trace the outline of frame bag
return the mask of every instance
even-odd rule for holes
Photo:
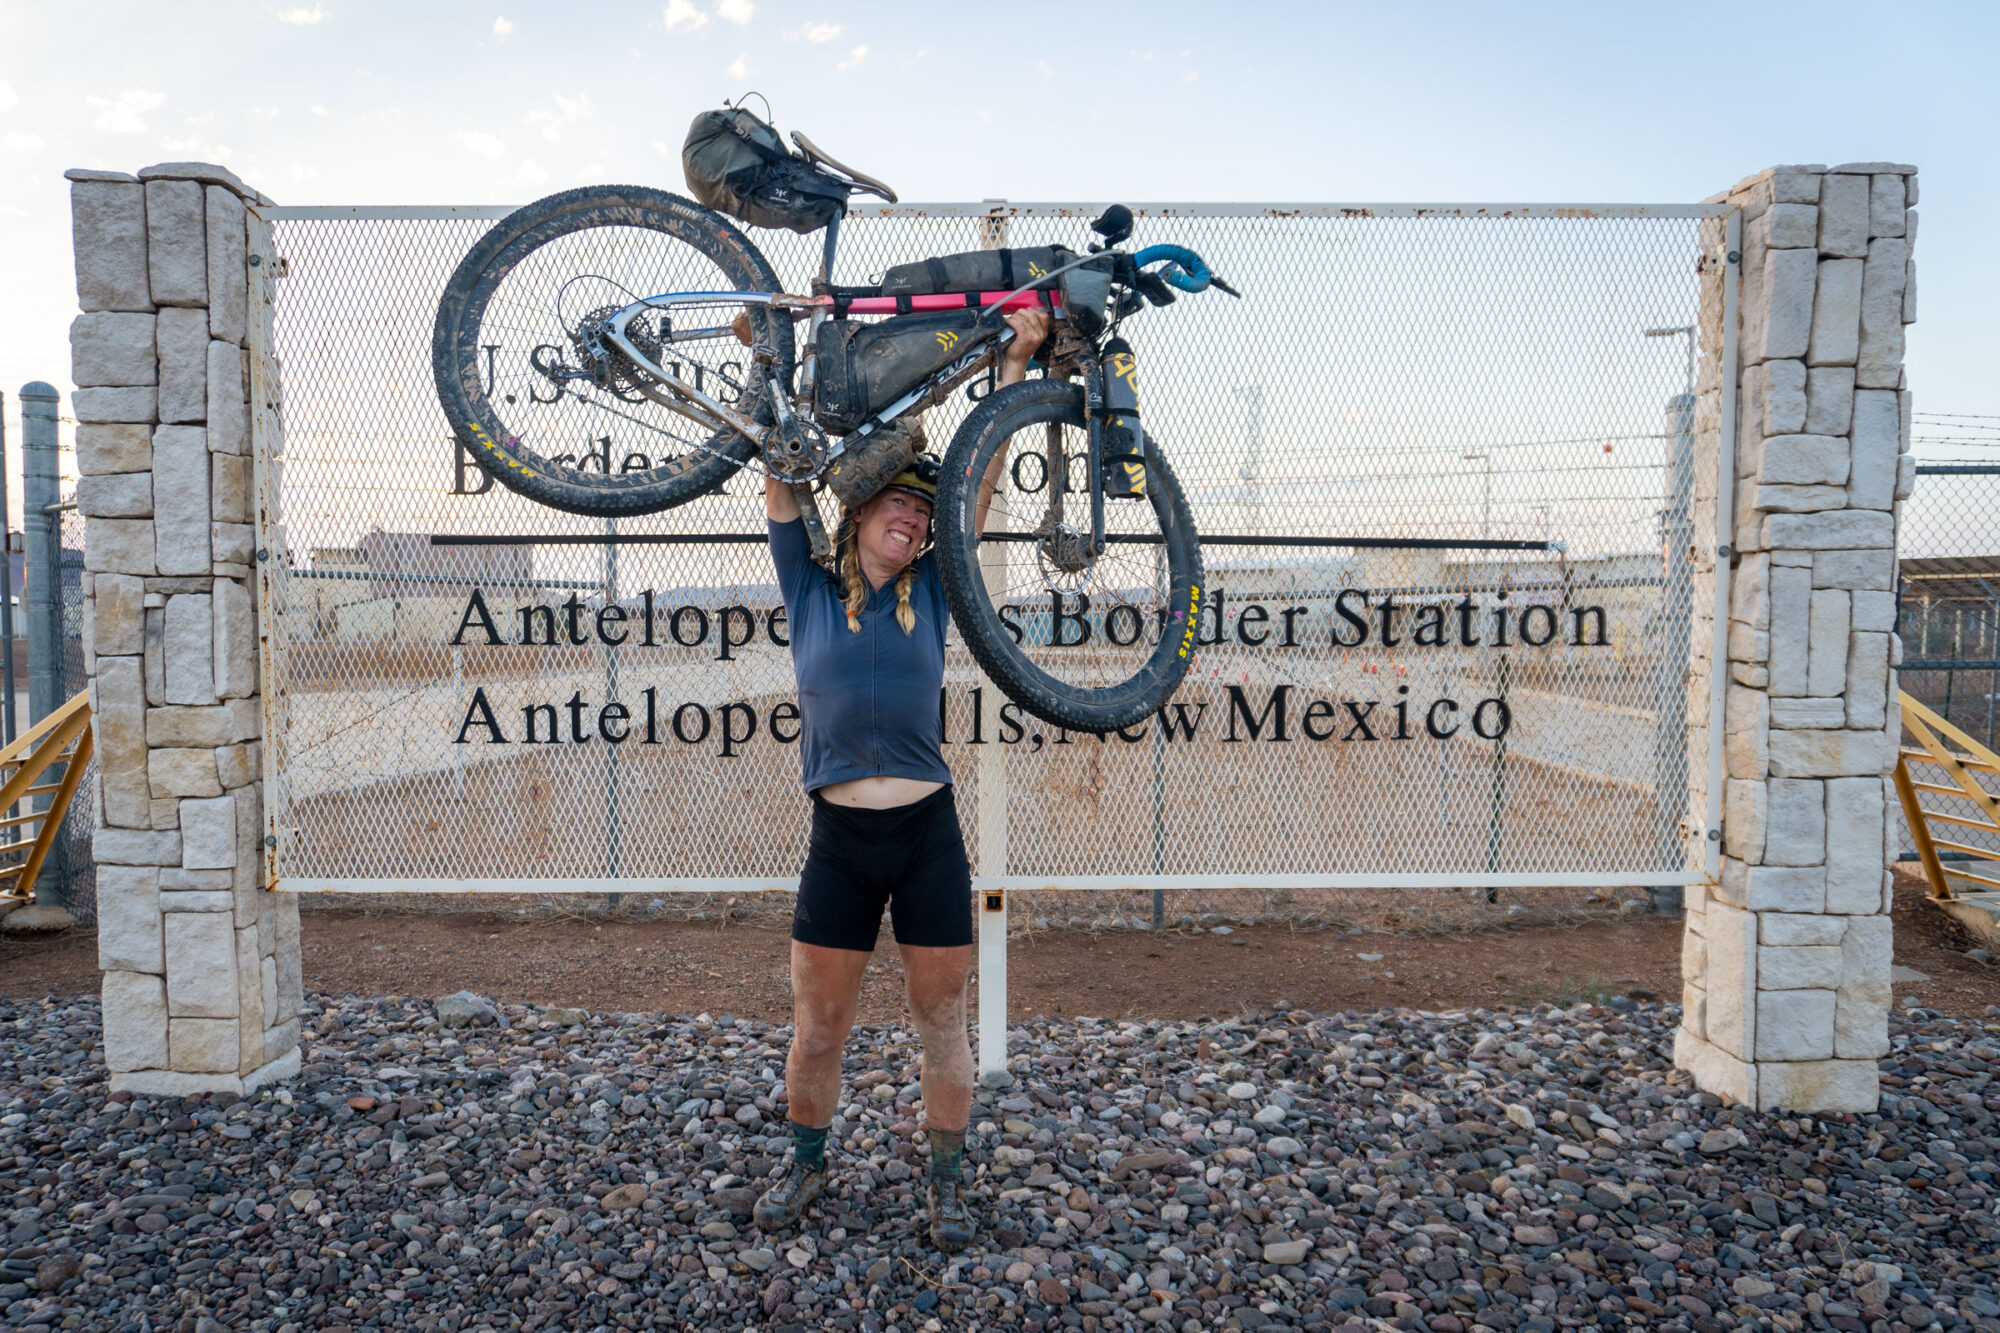
[[[975,250],[894,266],[886,270],[878,292],[884,296],[904,296],[1005,291],[1035,283],[1076,256],[1060,246]]]
[[[969,309],[901,315],[874,324],[831,318],[820,325],[816,343],[817,366],[814,390],[814,419],[824,428],[837,434],[847,434],[956,358],[963,341],[977,323],[977,310]]]
[[[787,150],[774,127],[739,107],[707,111],[696,117],[685,140],[682,157],[685,179],[691,192],[702,204],[752,225],[807,234],[826,226],[846,205],[850,187],[815,169],[806,159]]]

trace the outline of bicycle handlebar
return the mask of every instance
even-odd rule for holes
[[[1158,274],[1170,285],[1191,295],[1206,290],[1214,277],[1205,261],[1195,252],[1185,247],[1169,244],[1155,244],[1138,251],[1134,256],[1134,262],[1141,268],[1157,262],[1165,264]]]

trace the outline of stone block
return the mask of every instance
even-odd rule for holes
[[[169,1013],[175,1017],[233,1018],[237,1011],[235,931],[231,914],[175,913],[164,916],[165,950]]]
[[[1768,629],[1770,622],[1770,608],[1769,604],[1771,563],[1767,553],[1753,553],[1741,557],[1732,578],[1730,617],[1755,628]]]
[[[1887,1016],[1892,1000],[1893,935],[1890,918],[1884,914],[1851,917],[1842,942],[1843,976],[1837,999],[1835,1022],[1835,1051],[1840,1058],[1874,1060],[1888,1054]]]
[[[278,996],[278,971],[275,955],[268,953],[260,955],[259,966],[261,981],[261,1004],[266,1015],[273,1015],[277,1014]],[[276,1018],[271,1018],[266,1021],[276,1022]]]
[[[87,518],[150,518],[152,514],[152,477],[145,472],[81,475],[76,486],[75,497],[78,512]]]
[[[149,788],[153,798],[221,796],[222,791],[212,749],[169,748],[148,751]]]
[[[1842,589],[1854,591],[1885,592],[1894,586],[1895,552],[1884,550],[1831,550],[1812,553],[1812,586],[1816,589]]]
[[[1704,920],[1708,967],[1703,980],[1707,1000],[1706,1039],[1730,1053],[1748,1059],[1755,1039],[1756,1009],[1756,916],[1719,902],[1710,902]]]
[[[1910,256],[1910,241],[1899,237],[1885,237],[1872,242],[1861,293],[1856,371],[1858,387],[1892,389],[1900,387],[1905,343],[1903,313],[1903,300]]]
[[[1775,696],[1804,696],[1808,694],[1808,634],[1813,590],[1813,573],[1811,567],[1775,566],[1769,574],[1771,639],[1770,646],[1770,691]]]
[[[1819,989],[1832,992],[1839,986],[1842,973],[1842,950],[1838,945],[1812,946],[1774,946],[1766,944],[1760,947],[1758,966],[1758,982],[1760,991]]]
[[[1750,332],[1763,335],[1757,345],[1744,349],[1749,361],[1790,359],[1807,356],[1814,319],[1814,290],[1818,264],[1813,250],[1770,250],[1766,255],[1760,308],[1761,326],[1745,321]]]
[[[259,771],[257,753],[259,746],[252,744],[217,747],[216,758],[219,777],[226,791],[235,789],[256,780]]]
[[[71,185],[72,236],[79,307],[84,311],[150,311],[152,307],[148,269],[144,187],[136,181],[83,181]]]
[[[202,185],[192,181],[153,180],[145,184],[151,295],[156,305],[201,306],[207,303],[205,215],[205,203]]]
[[[1768,690],[1768,669],[1760,665],[1753,665],[1740,661],[1733,661],[1730,667],[1730,680],[1737,684],[1761,691]]]
[[[167,891],[163,889],[161,896],[161,909],[163,913],[182,911],[205,912],[231,912],[234,906],[233,894],[227,889],[217,890],[189,890]]]
[[[1725,858],[1720,879],[1712,888],[1718,902],[1742,911],[1811,913],[1822,911],[1824,906],[1824,866],[1797,867],[1745,864],[1733,858]]]
[[[1774,203],[1766,212],[1761,220],[1766,229],[1766,243],[1773,249],[1817,247],[1818,211],[1816,205],[1804,203]]]
[[[96,868],[98,904],[98,949],[101,969],[159,974],[164,968],[160,894],[156,866],[100,864]]]
[[[277,965],[278,1006],[275,1012],[277,1018],[289,1021],[295,1019],[303,1007],[298,895],[293,893],[272,893],[271,897],[273,906],[274,944],[272,953]]]
[[[207,378],[209,337],[207,311],[200,307],[171,307],[160,310],[156,320],[158,367],[157,409],[160,421],[167,423],[201,422],[206,416],[208,399]]]
[[[261,782],[254,782],[231,793],[237,800],[236,825],[236,862],[233,887],[237,895],[239,911],[246,913],[261,912],[267,900],[264,876],[267,865]]]
[[[255,526],[250,523],[214,523],[212,527],[212,551],[217,564],[215,572],[221,577],[250,578],[255,548]],[[216,455],[218,461],[224,456]]]
[[[1774,204],[1800,203],[1817,205],[1819,199],[1824,167],[1816,165],[1791,165],[1774,168],[1771,175]]]
[[[1773,514],[1765,521],[1764,546],[1769,549],[1787,548],[1804,551],[1839,549],[1894,549],[1894,523],[1889,513],[1874,511],[1842,511],[1810,514]],[[1857,412],[1860,397],[1857,393]]]
[[[274,1065],[289,1060],[294,1066],[298,1062],[301,1025],[297,1018],[267,1029],[264,1039],[265,1058]]]
[[[1808,653],[1807,697],[1828,697],[1842,694],[1846,678],[1850,624],[1849,593],[1836,589],[1817,589],[1811,593]]]
[[[240,1062],[243,1067],[253,1067],[263,1062],[263,1034],[268,1020],[264,1004],[263,969],[258,948],[257,929],[252,927],[238,927],[236,934],[237,1011],[243,1043]]]
[[[1870,208],[1870,237],[1902,237],[1905,233],[1905,177],[1887,173],[1871,177]]]
[[[1793,434],[1772,436],[1764,441],[1760,479],[1767,483],[1804,486],[1845,484],[1849,471],[1848,442],[1843,436]]]
[[[1819,205],[1819,230],[1817,250],[1826,255],[1861,257],[1866,255],[1869,238],[1871,203],[1871,179],[1862,175],[1829,175],[1822,183]]]
[[[233,887],[233,876],[229,870],[194,870],[175,865],[160,867],[160,884],[163,895],[168,893],[227,892]]]
[[[1846,726],[1860,729],[1877,729],[1887,726],[1889,691],[1889,633],[1856,632],[1850,634],[1846,674]]]
[[[1879,1069],[1873,1060],[1838,1059],[1821,1061],[1791,1061],[1758,1066],[1755,1110],[1767,1112],[1785,1111],[1817,1115],[1848,1113],[1873,1113],[1879,1106]]]
[[[1824,863],[1827,834],[1823,783],[1808,779],[1772,779],[1768,784],[1768,806],[1763,864],[1767,866],[1809,867]]]
[[[138,829],[98,828],[93,835],[93,858],[101,868],[107,865],[152,867],[179,866],[182,858],[182,842],[180,831],[153,831]]]
[[[245,207],[237,192],[225,186],[210,185],[205,189],[206,261],[210,322],[215,338],[238,344],[244,343],[247,332],[247,263]]]
[[[156,572],[156,543],[154,522],[149,519],[87,518],[85,524],[85,569],[93,573],[116,573],[150,577]]]
[[[1762,862],[1765,842],[1768,805],[1768,786],[1763,782],[1730,778],[1725,785],[1724,816],[1724,850],[1730,856],[1752,864]]]
[[[1746,373],[1746,380],[1754,378],[1760,381],[1763,420],[1759,435],[1780,436],[1803,431],[1807,410],[1807,373],[1803,360],[1787,359],[1766,362]]]
[[[1885,731],[1836,730],[1797,730],[1773,732],[1769,740],[1771,773],[1789,777],[1825,777],[1878,776],[1887,771],[1893,762],[1894,746]]]
[[[234,1018],[171,1017],[169,1025],[169,1045],[170,1065],[173,1071],[184,1074],[228,1074],[236,1072],[240,1055],[239,1025]]]
[[[205,799],[183,801],[181,809],[181,829],[184,847],[182,864],[189,870],[229,870],[237,864],[237,798],[232,794]]]
[[[213,523],[246,524],[253,520],[251,498],[251,464],[249,459],[239,455],[217,454],[212,457],[210,473],[211,487],[210,513]]]
[[[212,595],[189,593],[169,597],[165,613],[163,646],[166,698],[167,703],[201,705],[214,704],[217,700],[213,656],[214,617]]]
[[[1887,803],[1891,799],[1886,782],[1877,775],[1837,779],[1826,784],[1829,827],[1827,850],[1827,911],[1862,915],[1882,911],[1882,888],[1886,867],[1884,844]]]
[[[74,432],[78,471],[84,477],[108,474],[149,474],[153,464],[150,427],[142,422],[80,424]]]
[[[250,589],[245,583],[229,579],[219,579],[215,581],[213,597],[213,642],[211,650],[214,669],[214,687],[220,698],[249,698],[256,695],[258,686],[258,640]]]
[[[168,1064],[168,1021],[164,979],[157,975],[112,969],[104,974],[101,987],[104,1057],[108,1069],[115,1072],[164,1067]]]
[[[146,716],[146,742],[151,747],[213,747],[230,744],[234,720],[229,709],[220,705],[200,706],[170,705],[148,709]]]
[[[177,831],[179,826],[180,797],[156,797],[150,801],[150,826],[157,831]]]
[[[1831,1060],[1834,1050],[1835,991],[1830,989],[1759,990],[1757,997],[1755,1057],[1757,1062]]]
[[[1691,1074],[1699,1088],[1735,1103],[1747,1105],[1754,1099],[1757,1076],[1757,1066],[1703,1038],[1684,1024],[1675,1034],[1674,1063]]]
[[[1773,727],[1789,729],[1820,729],[1845,726],[1846,722],[1846,703],[1840,698],[1780,697],[1772,699],[1771,716]]]
[[[1813,367],[1808,373],[1805,394],[1807,404],[1803,429],[1804,433],[1831,436],[1846,436],[1850,428],[1853,407],[1854,371],[1852,367],[1840,366]]]
[[[197,426],[160,426],[154,436],[154,499],[158,573],[169,576],[207,574],[212,564],[209,502],[211,490],[207,431]]]
[[[1909,499],[1914,493],[1917,460],[1912,455],[1900,455],[1897,461],[1897,477],[1894,495],[1895,500],[1902,501]]]
[[[1725,759],[1728,778],[1762,781],[1768,773],[1769,697],[1765,691],[1732,685],[1727,688],[1725,698]]]
[[[1745,504],[1739,507],[1739,527],[1749,527],[1749,511],[1758,510],[1770,513],[1809,513],[1844,508],[1849,495],[1844,487],[1829,485],[1792,485],[1760,483],[1745,493]]]
[[[1860,311],[1865,261],[1861,259],[1827,259],[1819,264],[1817,293],[1811,320],[1810,344],[1806,355],[1811,366],[1854,365],[1858,354]]]
[[[144,313],[103,311],[81,314],[71,323],[72,381],[79,387],[108,386],[120,387],[153,386],[157,384],[157,355],[155,343],[155,315]]]
[[[232,344],[221,342],[210,342],[208,352],[208,381],[209,395],[207,408],[211,449],[218,454],[247,455],[250,451],[249,423],[247,397],[246,352]]]
[[[1740,678],[1736,667],[1764,663],[1769,657],[1769,631],[1754,629],[1740,621],[1732,620],[1729,627],[1727,645],[1727,658],[1732,664],[1732,678],[1743,684],[1751,683]],[[1761,665],[1753,665],[1751,669],[1769,676]],[[1767,678],[1756,681],[1758,689],[1766,688]]]
[[[98,766],[105,822],[126,828],[144,828],[150,824],[150,787],[144,729],[145,698],[141,663],[137,657],[99,657],[93,688],[93,743]],[[95,836],[100,843],[125,836],[116,829],[100,829]],[[99,852],[96,858],[100,864],[124,859]]]
[[[135,386],[99,387],[77,388],[71,397],[72,410],[78,422],[89,425],[107,424],[151,423],[156,417],[156,391],[153,387]]]
[[[1873,632],[1888,633],[1894,630],[1896,616],[1895,593],[1880,590],[1854,591],[1852,598],[1851,625],[1855,632]]]
[[[92,650],[97,654],[114,656],[137,655],[143,651],[143,581],[137,576],[107,573],[94,576],[90,604],[92,616]]]
[[[1845,934],[1846,918],[1819,914],[1799,914],[1768,912],[1759,914],[1759,936],[1761,945],[1794,947],[1839,946]]]
[[[165,632],[165,596],[159,594],[159,605],[153,605],[153,591],[149,589],[148,607],[146,615],[146,649],[144,655],[146,700],[149,705],[157,706],[167,704],[164,656]]]
[[[1902,318],[1905,325],[1918,321],[1918,295],[1917,272],[1913,257],[1906,270]]]

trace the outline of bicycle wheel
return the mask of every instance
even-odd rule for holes
[[[1164,705],[1191,664],[1202,578],[1198,540],[1186,501],[1170,466],[1149,450],[1145,498],[1105,501],[1106,551],[1089,559],[1077,544],[1089,538],[1088,447],[1082,390],[1068,383],[1040,380],[999,389],[970,413],[954,437],[942,466],[935,518],[938,567],[953,616],[975,660],[1000,689],[1038,718],[1069,729],[1094,731],[1133,726]],[[1008,459],[983,532],[976,515],[979,482],[996,459]]]
[[[644,187],[604,186],[565,191],[530,204],[500,220],[464,257],[444,290],[434,330],[433,363],[440,400],[458,438],[499,482],[541,504],[569,512],[611,517],[654,512],[686,502],[719,486],[754,451],[753,441],[733,430],[712,432],[637,392],[643,372],[594,335],[610,314],[642,297],[675,292],[777,291],[779,285],[767,260],[743,234],[716,213],[672,194]],[[752,306],[753,333],[779,357],[773,372],[756,366],[747,349],[732,336],[669,344],[661,339],[667,317],[726,325],[744,306],[719,303],[714,309],[642,315],[632,326],[633,342],[692,385],[764,422],[770,418],[764,376],[774,372],[789,386],[794,353],[790,318]]]

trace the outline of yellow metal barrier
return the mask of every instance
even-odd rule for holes
[[[65,815],[93,751],[87,691],[78,693],[0,752],[0,813],[0,836],[13,836],[16,840],[0,844],[0,898],[32,899],[34,883],[60,830]],[[20,808],[42,794],[51,797],[45,810],[22,812]],[[59,780],[39,782],[57,763],[64,766]],[[29,825],[38,825],[32,837],[25,836]]]
[[[2000,840],[2000,799],[1978,775],[2000,776],[2000,757],[1907,693],[1899,694],[1904,727],[1920,742],[1920,747],[1901,747],[1894,777],[1899,799],[1934,899],[1945,903],[1957,899],[1951,881],[1964,881],[1986,891],[2000,890],[2000,878],[1963,869],[1949,868],[1939,855],[1940,850],[1970,859],[1973,864],[2000,870],[2000,849],[1937,836],[1932,825],[1972,829]],[[1927,809],[1921,805],[1920,792],[1961,800],[1970,814]],[[1911,763],[1934,765],[1950,780],[1949,784],[1912,778]]]

